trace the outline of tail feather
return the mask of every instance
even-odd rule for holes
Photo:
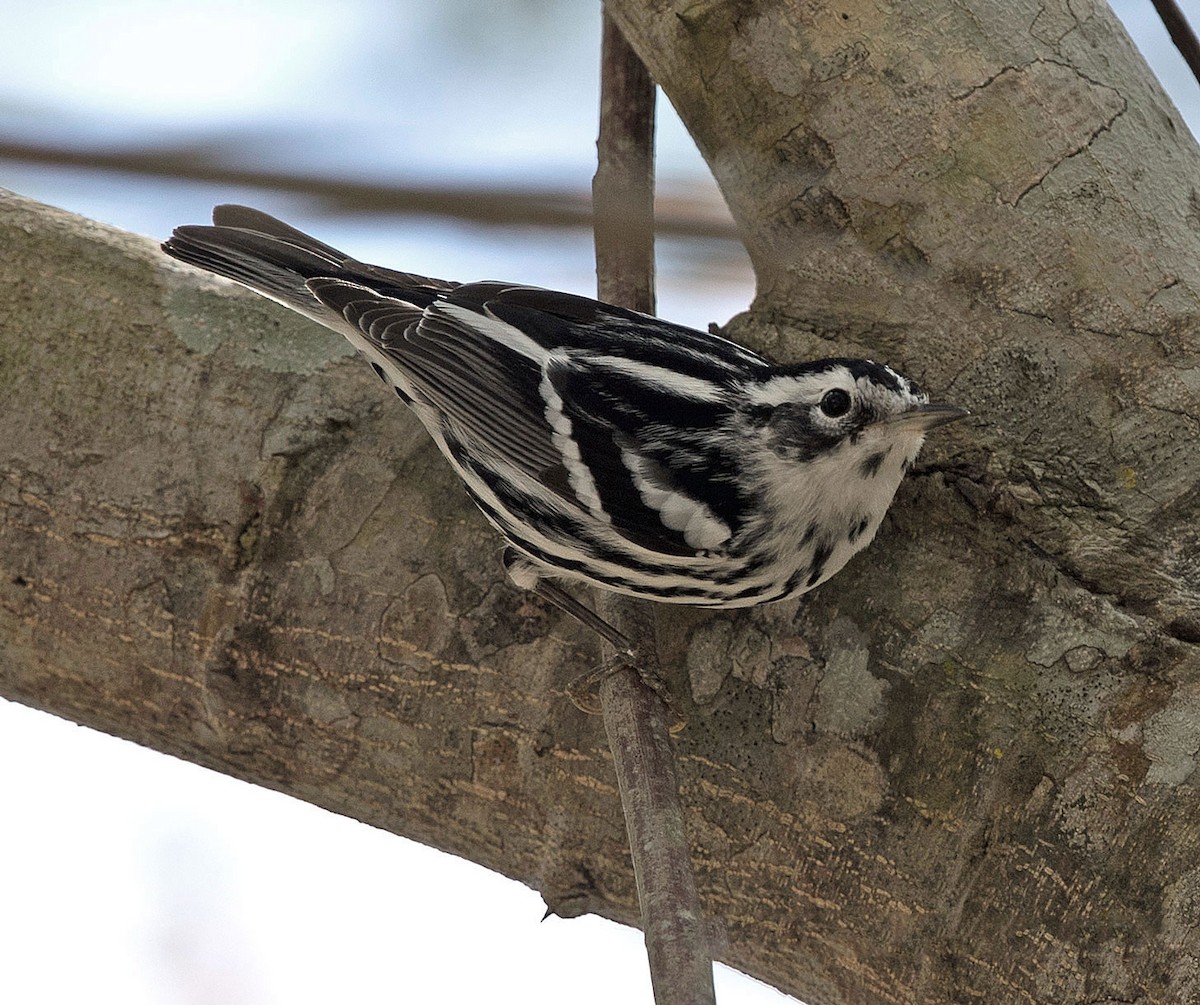
[[[336,271],[338,267],[328,260],[267,235],[244,230],[219,227],[185,226],[176,229],[170,239],[163,244],[163,250],[174,258],[233,280],[296,310],[311,314],[318,305],[305,285],[308,277]]]
[[[327,259],[330,263],[339,265],[349,260],[348,256],[337,249],[260,210],[236,204],[222,204],[214,207],[212,214],[213,224],[218,227],[241,229],[276,238],[297,248]]]
[[[181,261],[221,275],[321,322],[328,323],[331,311],[316,298],[307,285],[310,279],[334,279],[366,286],[382,295],[422,308],[459,284],[361,263],[334,248],[259,210],[227,203],[213,209],[214,226],[182,226],[161,246],[165,253]]]

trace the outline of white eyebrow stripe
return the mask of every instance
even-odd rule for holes
[[[747,384],[744,390],[753,405],[777,406],[785,403],[809,400],[816,401],[824,391],[838,386],[849,391],[856,384],[845,367],[835,367],[819,373],[800,375],[777,375],[764,382]]]

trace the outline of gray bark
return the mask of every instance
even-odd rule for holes
[[[861,353],[893,363],[978,417],[939,436],[904,487],[876,543],[833,581],[802,601],[728,614],[655,608],[658,638],[689,726],[678,736],[681,779],[706,910],[725,927],[723,958],[810,1002],[1188,1002],[1200,999],[1200,655],[1199,452],[1198,149],[1108,9],[1101,3],[920,0],[902,4],[621,3],[609,8],[696,136],[743,230],[759,279],[759,297],[732,333],[785,359]],[[13,198],[0,203],[0,423],[0,693],[462,854],[534,886],[560,914],[594,911],[631,923],[638,916],[619,806],[600,724],[563,699],[564,684],[599,658],[591,638],[503,585],[496,541],[414,422],[332,336],[163,260],[150,244]]]

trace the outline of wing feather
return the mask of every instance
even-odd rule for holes
[[[214,212],[214,227],[180,227],[164,247],[170,254],[240,282],[344,333],[436,430],[455,464],[474,465],[481,478],[508,478],[510,506],[528,498],[528,484],[540,484],[547,495],[513,516],[518,520],[570,520],[577,533],[623,538],[627,547],[676,558],[717,550],[737,532],[748,502],[737,493],[737,445],[723,442],[716,431],[728,426],[731,387],[770,369],[764,358],[721,338],[580,296],[497,282],[458,284],[364,264],[264,213],[244,207],[220,206]]]
[[[322,279],[308,282],[314,296],[331,309],[337,310],[369,340],[373,349],[402,371],[419,397],[453,422],[455,435],[469,451],[491,453],[536,478],[553,479],[553,467],[562,466],[562,456],[552,443],[552,431],[544,420],[544,403],[537,391],[541,373],[527,361],[431,306],[422,308],[386,298],[361,285]],[[565,482],[564,472],[556,481]]]
[[[586,464],[590,467],[605,509],[614,515],[612,523],[632,541],[675,556],[719,549],[742,525],[747,508],[733,476],[738,464],[736,445],[720,436],[734,405],[726,388],[711,384],[702,397],[684,397],[659,383],[653,367],[639,374],[622,359],[612,360],[576,352],[553,362],[548,375],[564,404]]]

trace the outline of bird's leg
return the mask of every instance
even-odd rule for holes
[[[664,699],[670,708],[674,709],[672,699],[657,668],[657,660],[638,658],[647,655],[636,648],[629,638],[597,613],[576,599],[558,584],[542,576],[537,566],[514,548],[505,548],[502,560],[508,574],[515,584],[532,592],[589,627],[609,643],[616,651],[607,657],[601,665],[572,680],[566,687],[566,693],[575,706],[588,714],[601,714],[602,708],[596,690],[602,680],[625,667],[632,667],[641,679]],[[671,731],[682,727],[684,720],[676,715]],[[608,595],[608,605],[625,600],[614,595]]]
[[[629,639],[587,606],[583,604],[561,587],[554,583],[545,579],[540,579],[533,588],[533,592],[561,610],[575,618],[611,643],[617,649],[620,658],[627,658],[633,654],[633,646]]]
[[[541,575],[532,562],[512,548],[506,548],[502,560],[508,575],[519,586],[530,591],[575,618],[605,639],[616,648],[621,657],[633,656],[634,646],[627,637],[557,584]]]
[[[566,692],[572,703],[583,712],[595,715],[602,714],[603,708],[597,693],[597,687],[604,678],[632,662],[633,646],[629,639],[596,613],[577,600],[557,584],[541,579],[533,588],[533,592],[585,624],[609,642],[617,651],[599,666],[571,680],[566,687]]]

